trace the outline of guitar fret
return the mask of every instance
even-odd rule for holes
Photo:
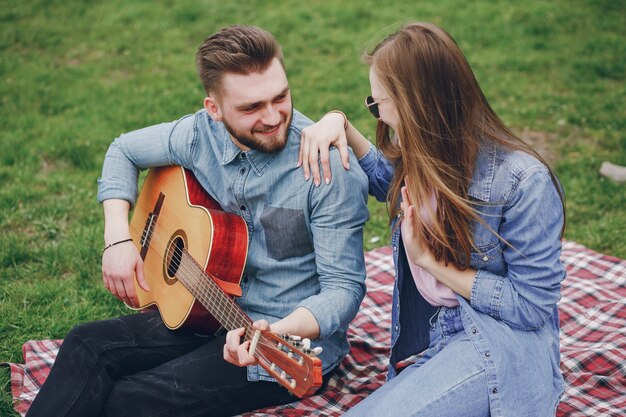
[[[251,326],[251,322],[237,304],[223,292],[219,285],[212,280],[195,260],[187,251],[183,250],[181,261],[181,265],[176,275],[179,279],[192,294],[227,330],[231,330],[242,327],[247,329]]]

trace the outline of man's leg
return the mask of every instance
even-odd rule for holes
[[[224,337],[219,337],[190,352],[155,368],[124,377],[115,384],[105,404],[101,417],[130,417],[183,416],[187,417],[200,416],[230,416],[268,406],[283,404],[299,400],[276,382],[248,382],[246,368],[237,367],[224,361],[223,354]]]
[[[66,336],[50,374],[29,410],[28,417],[77,416],[97,416],[116,381],[126,375],[152,368],[195,349],[211,339],[183,331],[171,331],[165,327],[156,311],[150,311],[109,320],[84,324],[76,327]]]

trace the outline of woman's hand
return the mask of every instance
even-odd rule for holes
[[[349,158],[348,145],[344,126],[345,120],[343,115],[337,112],[330,112],[325,115],[316,123],[303,129],[301,137],[301,142],[298,160],[298,165],[303,167],[305,179],[308,180],[312,174],[314,182],[317,187],[321,182],[321,175],[319,167],[319,161],[321,161],[325,184],[329,184],[332,177],[329,160],[329,149],[331,145],[336,146],[339,150],[343,166],[347,171],[349,168]]]
[[[250,341],[246,340],[242,344],[241,339],[245,333],[245,328],[238,328],[227,333],[223,353],[224,360],[232,364],[241,367],[255,365],[259,362],[249,351],[250,347]],[[253,323],[253,328],[263,331],[271,331],[269,323],[265,320],[259,320]]]
[[[416,214],[416,209],[413,205],[408,192],[406,185],[401,188],[402,199],[401,208],[403,215],[401,226],[402,239],[408,257],[411,262],[433,275],[439,282],[469,300],[471,296],[471,291],[477,270],[470,268],[464,270],[460,270],[452,264],[447,265],[442,261],[438,262],[424,239],[414,227],[414,222]]]
[[[420,236],[414,226],[416,214],[416,209],[411,200],[408,191],[406,184],[401,189],[402,200],[400,207],[403,214],[401,225],[402,240],[406,251],[410,261],[423,268],[427,262],[434,260],[431,252],[422,236]]]

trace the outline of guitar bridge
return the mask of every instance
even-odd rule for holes
[[[140,241],[141,249],[140,253],[142,260],[144,260],[151,242],[152,234],[162,207],[165,197],[165,195],[161,192],[156,202],[153,210],[148,216],[146,220]]]

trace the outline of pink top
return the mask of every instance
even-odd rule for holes
[[[459,305],[459,304],[454,292],[448,287],[436,280],[434,276],[423,269],[416,265],[409,259],[407,253],[407,258],[412,275],[418,290],[427,302],[434,306],[438,306],[453,307]]]
[[[415,264],[410,259],[407,252],[407,260],[414,280],[418,290],[427,302],[434,306],[454,307],[460,305],[455,295],[455,292],[440,282],[431,274]],[[420,211],[422,216],[429,218],[430,216],[428,211],[423,206]],[[430,202],[431,206],[435,206],[436,202],[434,195]]]

